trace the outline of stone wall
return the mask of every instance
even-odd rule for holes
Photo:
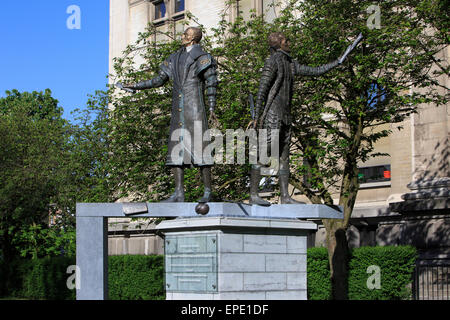
[[[162,238],[158,236],[154,235],[136,235],[127,237],[121,236],[108,236],[108,255],[150,255],[157,254],[161,255],[164,254],[164,242]]]

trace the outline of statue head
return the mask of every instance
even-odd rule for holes
[[[287,52],[290,52],[290,42],[284,34],[280,32],[274,32],[269,35],[268,40],[270,48],[276,50],[280,49]]]
[[[200,28],[194,27],[188,27],[185,31],[182,36],[182,44],[185,46],[189,46],[191,45],[200,43],[201,40],[203,35],[202,36],[202,31]]]

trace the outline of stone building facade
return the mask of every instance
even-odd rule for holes
[[[450,183],[449,164],[449,136],[450,114],[449,106],[421,105],[417,114],[412,115],[401,124],[391,125],[392,135],[377,142],[376,150],[391,156],[373,158],[360,165],[360,173],[368,178],[361,185],[348,234],[350,246],[412,244],[424,250],[424,254],[434,254],[442,258],[450,259],[450,216],[448,187]],[[266,12],[267,19],[273,19],[278,11],[270,6],[275,0],[242,0],[233,6],[228,6],[224,0],[110,0],[110,72],[113,72],[113,58],[120,56],[125,48],[136,40],[139,32],[143,31],[150,21],[165,31],[173,30],[174,34],[184,31],[182,23],[188,10],[207,28],[215,26],[219,20],[222,12],[226,12],[229,19],[235,19],[240,9],[246,17],[252,8],[258,13]],[[110,254],[162,252],[162,244],[156,235],[152,234],[152,226],[136,228],[146,222],[134,222],[130,224],[124,224],[120,221],[114,221],[110,228]],[[324,229],[320,228],[311,240],[317,246],[324,245]],[[441,53],[449,61],[450,48]],[[449,77],[442,77],[442,83],[449,87]],[[296,195],[298,199],[302,200],[302,195]],[[403,129],[397,130],[400,125]]]

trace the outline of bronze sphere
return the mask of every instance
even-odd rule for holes
[[[207,203],[199,203],[195,208],[196,213],[200,215],[204,215],[208,214],[208,213],[210,209]]]

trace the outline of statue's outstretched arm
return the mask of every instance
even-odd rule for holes
[[[338,59],[330,63],[317,67],[313,67],[302,65],[297,61],[294,61],[294,74],[296,75],[311,76],[316,76],[324,74],[339,65],[339,61]]]
[[[163,86],[169,79],[169,77],[164,71],[160,70],[158,75],[154,78],[149,80],[143,81],[133,85],[125,85],[122,87],[127,88],[134,90],[141,90],[153,88],[157,88]]]
[[[355,41],[354,41],[338,59],[330,63],[317,67],[312,67],[301,65],[298,61],[294,61],[294,74],[299,75],[316,76],[321,75],[331,70],[337,66],[343,63],[347,57],[353,50],[363,38],[361,32]]]

